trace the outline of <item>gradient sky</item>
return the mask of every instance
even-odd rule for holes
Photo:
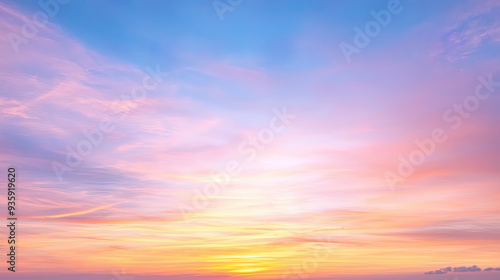
[[[347,61],[339,45],[343,42],[354,45],[355,27],[364,28],[373,18],[370,12],[386,9],[390,1],[245,0],[220,18],[211,0],[189,1],[73,1],[58,5],[57,12],[15,51],[9,33],[22,36],[22,30],[37,12],[44,11],[37,1],[0,1],[0,166],[4,170],[13,165],[18,171],[18,271],[14,276],[3,262],[0,279],[65,279],[128,279],[115,274],[122,271],[138,280],[169,279],[190,280],[275,279],[305,277],[303,263],[317,263],[306,275],[311,279],[453,279],[499,279],[500,272],[463,272],[424,276],[424,272],[450,267],[479,265],[482,269],[500,267],[500,86],[465,117],[447,112],[474,94],[483,76],[500,82],[500,1],[400,1],[401,9],[371,42]],[[446,139],[408,176],[392,188],[385,178],[388,171],[398,175],[399,157],[407,157],[418,148],[416,142],[429,138],[435,129],[443,129]],[[87,139],[85,135],[99,129],[102,120],[109,120],[113,127],[72,170],[58,177],[53,167],[65,165],[68,152]],[[214,196],[202,196],[205,187],[214,186],[211,174],[225,172],[227,164],[237,162],[242,170]],[[150,68],[165,72],[143,100],[120,101],[152,74]],[[294,115],[270,140],[251,148],[251,140],[269,130],[278,110]],[[5,225],[1,231],[1,254],[7,250]],[[3,190],[0,195],[3,206],[7,199]]]

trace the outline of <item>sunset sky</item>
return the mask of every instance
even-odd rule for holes
[[[0,2],[0,166],[5,174],[8,167],[17,168],[18,237],[16,273],[7,270],[7,226],[0,230],[2,261],[0,279],[145,280],[347,279],[470,280],[500,279],[500,271],[484,269],[500,267],[500,1],[360,0],[353,1],[305,0],[263,0],[39,1],[4,0]],[[479,266],[483,271],[449,272],[440,269]],[[6,209],[6,190],[0,192],[0,206]],[[6,224],[7,211],[2,209],[1,217]],[[444,274],[423,274],[436,269]]]

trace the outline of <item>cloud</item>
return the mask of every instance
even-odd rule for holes
[[[113,206],[117,204],[109,204],[111,205],[106,205],[97,207],[92,209],[82,211],[71,213],[60,214],[58,215],[47,216],[44,218],[59,218],[73,216],[78,215],[82,215],[94,212],[99,210],[108,208]]]
[[[474,265],[470,267],[463,266],[459,267],[449,267],[440,269],[433,271],[424,272],[424,274],[445,274],[452,271],[455,272],[477,272],[482,271],[482,269],[476,265]],[[489,271],[493,270],[493,268],[489,268],[484,271]],[[500,268],[498,269],[494,269],[496,270],[500,270]]]
[[[423,274],[445,274],[453,269],[450,267],[445,267],[447,268],[443,268],[438,270],[426,272]]]
[[[459,267],[455,267],[453,268],[453,272],[475,272],[483,270],[475,265],[471,266],[473,267],[464,267],[466,266]]]
[[[500,21],[498,17],[500,7],[496,6],[487,11],[482,11],[482,13],[471,15],[461,21],[448,31],[442,43],[442,54],[445,59],[449,61],[454,61],[470,59],[475,56],[482,55],[482,51],[492,51],[500,45]]]
[[[484,271],[500,271],[500,267],[498,268],[493,268],[489,267],[489,268],[484,269]]]
[[[441,269],[439,270],[432,271],[426,272],[424,273],[426,274],[444,274],[448,272],[446,271]]]

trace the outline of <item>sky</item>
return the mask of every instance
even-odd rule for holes
[[[349,1],[306,0],[92,1],[63,0],[21,1],[1,0],[0,9],[0,167],[16,169],[16,272],[8,271],[8,227],[2,225],[0,247],[5,260],[0,271],[0,279],[195,280],[298,279],[491,280],[500,278],[500,145],[500,1],[361,0]],[[1,205],[7,209],[7,190],[0,192]],[[8,211],[3,209],[1,216],[7,226]]]

